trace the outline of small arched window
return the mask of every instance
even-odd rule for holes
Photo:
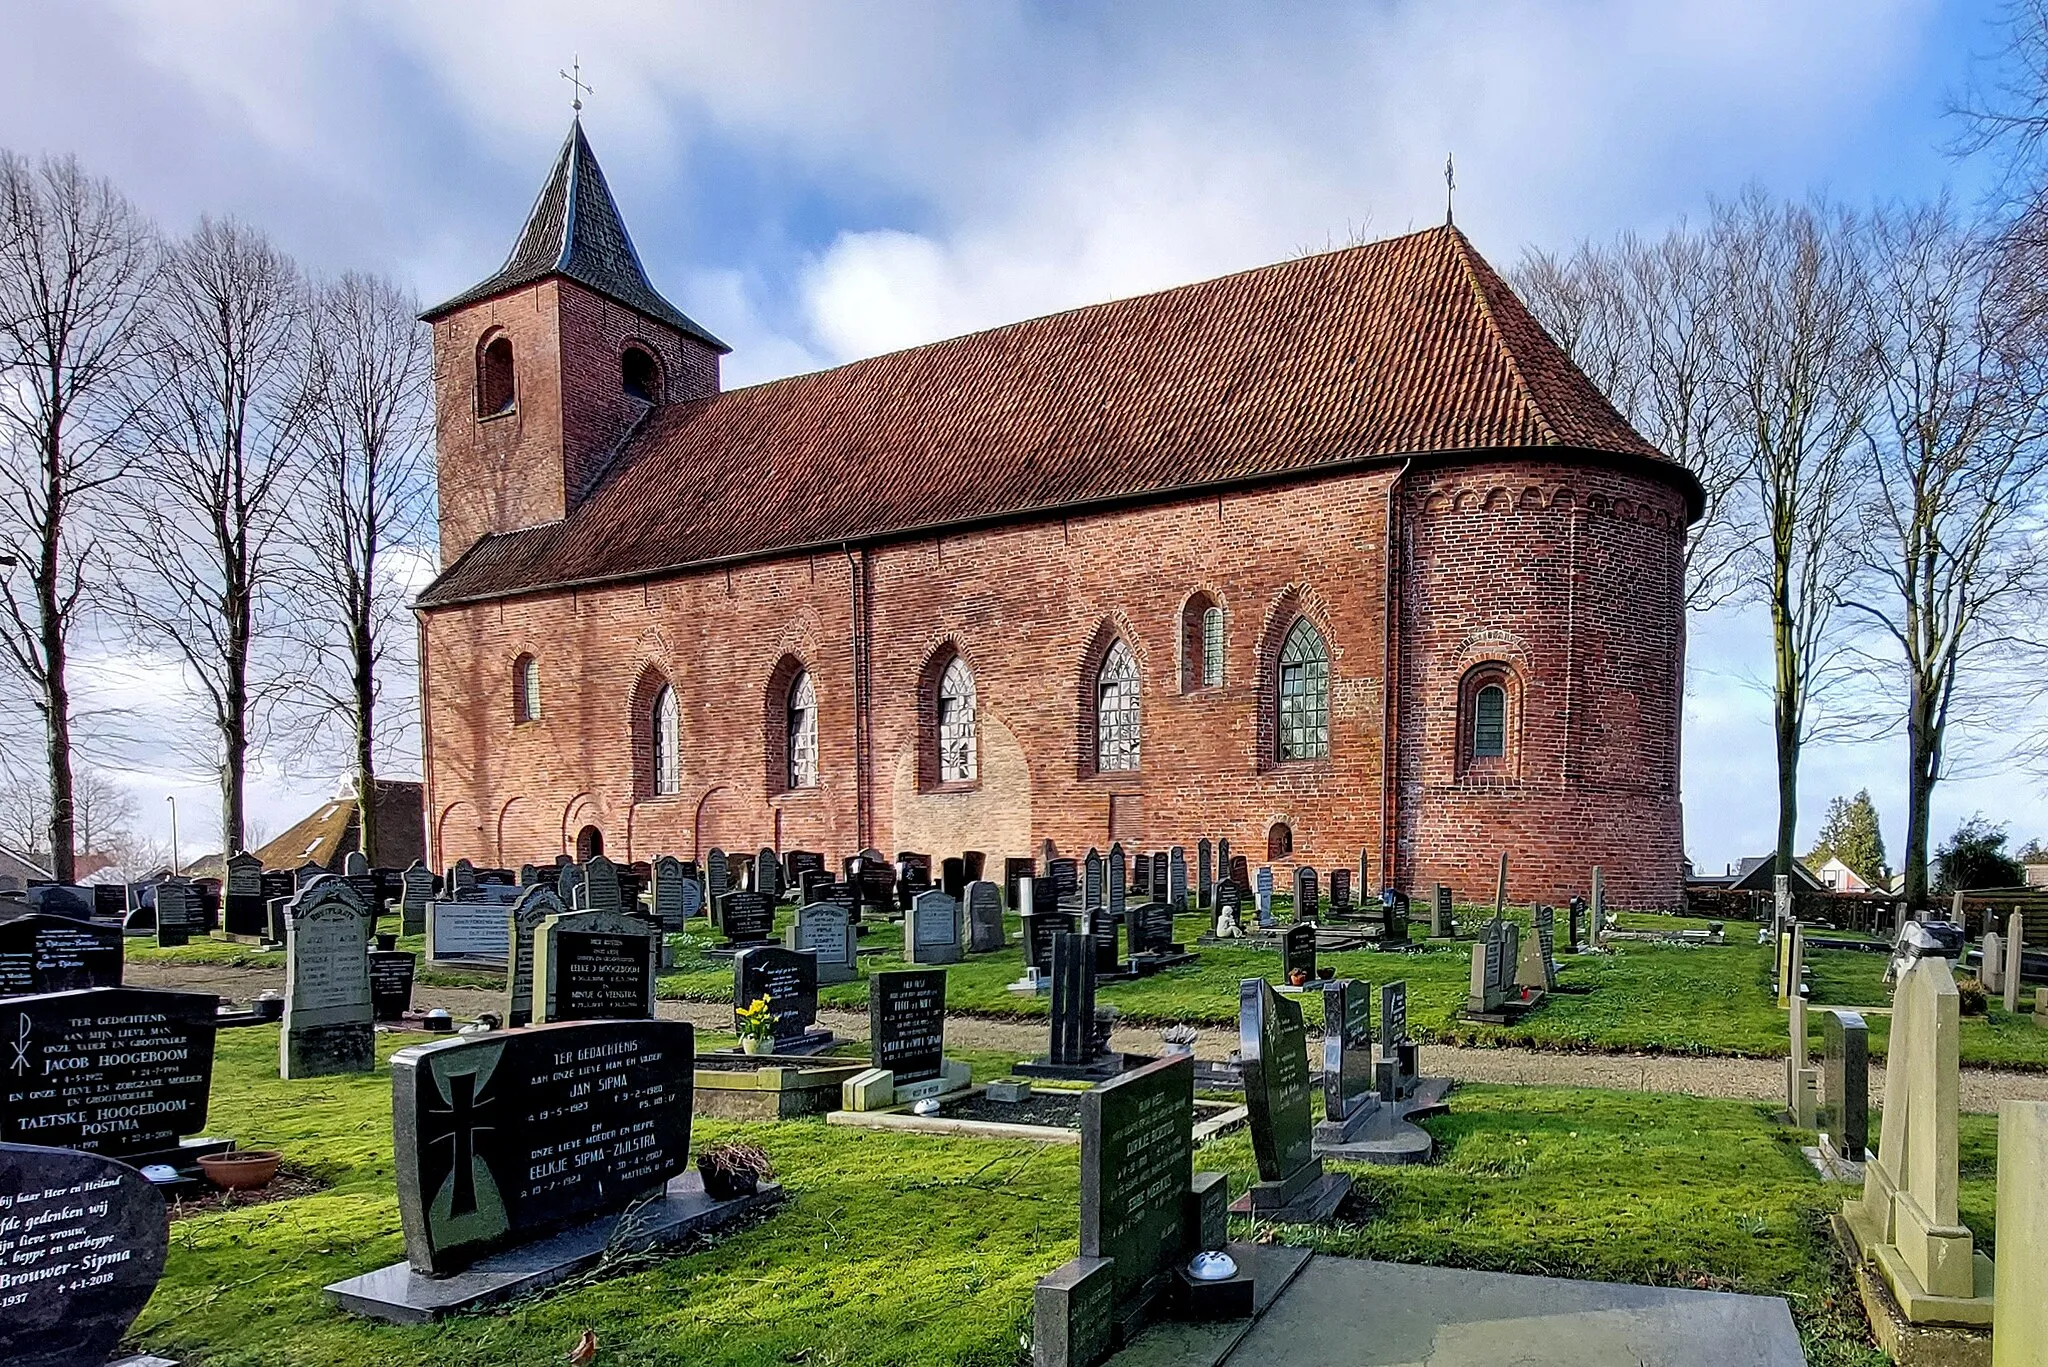
[[[1183,608],[1181,629],[1182,692],[1188,692],[1221,685],[1224,680],[1224,615],[1220,606],[1205,592],[1197,592],[1189,598]]]
[[[1134,771],[1140,767],[1140,690],[1138,670],[1127,643],[1120,639],[1112,643],[1097,675],[1096,704],[1097,767],[1099,772]]]
[[[672,685],[664,683],[655,695],[652,707],[650,736],[652,741],[651,788],[655,796],[673,795],[681,791],[678,704]]]
[[[787,784],[790,789],[815,788],[819,783],[817,712],[815,691],[807,671],[797,675],[788,693],[786,721],[788,742],[788,765]]]
[[[1305,617],[1294,625],[1286,639],[1280,656],[1277,697],[1277,758],[1282,761],[1322,758],[1329,754],[1328,687],[1328,657],[1322,637]]]
[[[541,712],[540,677],[535,656],[524,654],[515,661],[513,674],[514,682],[513,712],[515,722],[529,722],[539,719]]]
[[[938,771],[940,782],[964,782],[976,779],[978,772],[976,729],[976,698],[973,677],[963,658],[955,655],[946,666],[937,685],[935,706]]]
[[[1506,751],[1506,691],[1500,684],[1488,684],[1478,689],[1474,700],[1472,746],[1473,758],[1502,758]]]
[[[1201,621],[1202,659],[1202,683],[1204,687],[1214,687],[1223,684],[1224,613],[1220,607],[1211,606],[1204,610]]]
[[[660,403],[661,379],[659,364],[650,352],[638,346],[628,346],[621,356],[621,380],[623,392],[631,397],[650,404]]]
[[[1284,859],[1292,855],[1294,844],[1291,826],[1284,822],[1275,824],[1269,829],[1267,857],[1269,862]]]
[[[499,333],[488,340],[479,354],[477,381],[477,409],[479,416],[488,417],[512,411],[516,402],[516,390],[513,352],[509,337]]]

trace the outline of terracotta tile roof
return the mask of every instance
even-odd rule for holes
[[[593,494],[564,521],[482,539],[421,596],[426,608],[575,583],[644,576],[709,562],[1300,473],[1355,461],[1439,453],[1561,446],[1657,465],[1697,503],[1697,482],[1644,441],[1566,356],[1459,231],[1446,227],[993,329],[656,410]]]

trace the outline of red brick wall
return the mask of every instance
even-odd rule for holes
[[[623,392],[618,364],[628,342],[637,342],[657,358],[670,402],[717,392],[719,354],[569,281],[550,279],[451,314],[434,324],[441,557],[445,568],[484,533],[519,529],[562,518],[600,473],[625,431],[648,407]],[[511,412],[480,417],[476,404],[477,362],[482,347],[499,334],[511,339],[517,400]]]
[[[1223,836],[1257,865],[1274,821],[1292,826],[1296,860],[1355,868],[1362,845],[1380,869],[1387,468],[1278,487],[838,554],[781,559],[670,580],[428,612],[424,626],[433,857],[515,865],[569,849],[580,826],[598,824],[615,858],[776,845],[850,853],[864,802],[869,841],[882,848],[1022,854],[1049,836],[1065,851],[1107,844],[1112,795],[1140,798],[1143,846]],[[1491,893],[1474,872],[1508,848],[1516,898],[1568,898],[1602,862],[1617,905],[1675,902],[1681,837],[1676,780],[1683,622],[1677,574],[1679,495],[1656,482],[1594,468],[1515,461],[1409,475],[1403,494],[1399,873],[1412,890],[1445,873],[1465,897]],[[1331,747],[1327,760],[1273,764],[1272,679],[1280,641],[1298,615],[1315,621],[1331,653]],[[979,780],[933,792],[920,778],[920,682],[934,653],[952,645],[973,667],[979,710]],[[1456,691],[1463,664],[1510,648],[1522,689],[1509,711],[1518,777],[1485,786],[1457,779]],[[1098,659],[1112,631],[1128,639],[1141,671],[1143,761],[1139,773],[1095,775],[1084,660]],[[674,682],[682,705],[682,793],[637,801],[632,700],[650,667]],[[780,742],[768,683],[789,654],[810,669],[819,702],[820,788],[772,792]],[[1222,686],[1182,693],[1182,605],[1199,589],[1224,607],[1226,667]],[[852,596],[857,577],[865,587],[871,760],[865,794],[856,794]],[[542,664],[542,716],[512,723],[511,662],[528,650]],[[1461,489],[1481,504],[1496,484],[1506,507],[1456,510]]]

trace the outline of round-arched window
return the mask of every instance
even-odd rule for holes
[[[537,721],[541,714],[540,680],[537,661],[531,654],[521,656],[515,661],[513,709],[515,722]]]
[[[1506,724],[1506,691],[1500,684],[1486,684],[1478,690],[1474,699],[1472,743],[1473,758],[1497,758],[1505,755]]]
[[[487,341],[479,354],[477,382],[477,411],[479,416],[487,417],[511,411],[516,403],[516,390],[513,351],[509,337],[499,334]]]
[[[628,346],[621,356],[621,377],[622,389],[628,396],[650,404],[660,403],[661,381],[659,364],[650,352],[638,346]]]

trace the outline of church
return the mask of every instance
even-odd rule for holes
[[[423,315],[433,328],[441,572],[419,599],[429,860],[511,866],[600,850],[621,861],[723,848],[1028,853],[1227,839],[1253,862],[1357,867],[1419,898],[1437,881],[1484,902],[1505,853],[1513,899],[1561,902],[1588,889],[1596,865],[1615,906],[1670,907],[1680,903],[1684,536],[1702,507],[1699,483],[1635,432],[1451,224],[736,389],[720,385],[725,343],[655,289],[579,123],[574,124],[502,268]]]

